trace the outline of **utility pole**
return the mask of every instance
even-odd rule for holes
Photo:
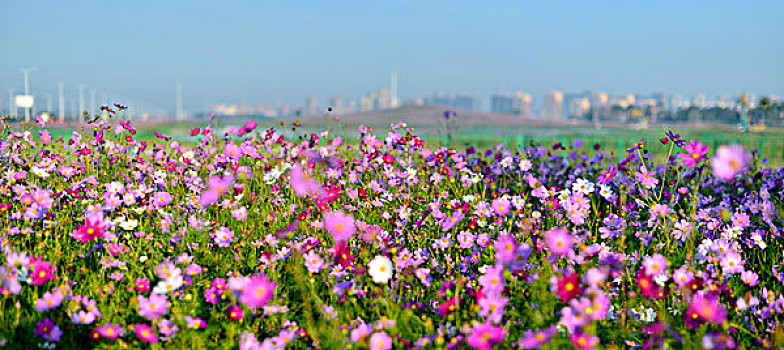
[[[36,68],[20,68],[20,73],[21,71],[24,76],[24,91],[25,95],[29,95],[29,73],[30,73],[36,70]],[[25,123],[29,123],[30,120],[31,108],[25,108]]]
[[[65,117],[65,108],[64,87],[64,83],[62,82],[58,82],[58,97],[59,107],[58,120],[59,122],[63,122]]]

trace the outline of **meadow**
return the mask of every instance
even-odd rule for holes
[[[614,131],[607,133],[516,136],[495,131],[474,135],[423,130],[402,122],[380,126],[329,122],[303,125],[296,121],[219,123],[217,119],[198,123],[140,127],[124,119],[121,106],[108,107],[113,117],[74,131],[38,124],[17,126],[3,122],[0,143],[3,183],[0,189],[3,258],[0,262],[0,344],[6,348],[75,349],[166,348],[315,349],[477,349],[780,348],[784,345],[783,255],[784,170],[778,166],[775,145],[757,153],[758,136],[739,137],[731,131],[708,134],[695,130]]]

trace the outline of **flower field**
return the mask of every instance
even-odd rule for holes
[[[535,145],[513,152],[503,145],[487,150],[430,147],[402,122],[381,131],[359,126],[359,137],[347,140],[324,131],[287,139],[273,129],[261,129],[254,120],[222,133],[213,125],[191,130],[192,142],[180,143],[157,131],[155,141],[137,140],[133,124],[122,120],[123,105],[102,108],[116,117],[54,140],[40,119],[37,126],[2,125],[0,204],[3,258],[0,262],[0,342],[5,348],[79,349],[90,348],[390,349],[677,348],[779,348],[784,345],[784,250],[782,246],[784,170],[761,167],[754,151],[726,144],[715,149],[668,131],[655,140],[641,140],[619,155],[576,139],[571,144]],[[664,163],[656,163],[648,151],[668,153]]]

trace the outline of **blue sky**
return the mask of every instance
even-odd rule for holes
[[[107,94],[172,111],[174,77],[179,76],[183,84],[186,110],[197,110],[209,103],[277,103],[301,104],[306,95],[316,95],[323,104],[332,93],[352,98],[386,84],[392,69],[398,72],[401,99],[439,92],[467,92],[484,97],[495,91],[526,91],[539,101],[543,92],[553,89],[571,92],[593,89],[616,93],[676,92],[688,96],[700,92],[712,97],[721,93],[736,94],[744,90],[755,93],[784,95],[784,2],[780,1],[439,1],[89,1],[17,1],[0,5],[0,89],[4,103],[8,88],[23,89],[19,67],[34,66],[30,85],[40,94],[55,93],[57,81],[65,81],[67,98],[72,99],[80,82]]]

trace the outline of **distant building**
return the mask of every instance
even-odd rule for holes
[[[433,96],[421,98],[421,104],[440,106],[457,109],[472,110],[478,110],[480,106],[479,101],[475,96],[464,94],[450,94],[442,95],[434,93]],[[418,101],[414,100],[414,104],[416,105]]]
[[[683,104],[683,97],[679,94],[673,94],[670,98],[669,110],[675,112],[684,107]]]
[[[330,106],[332,109],[333,113],[341,113],[344,111],[343,108],[343,100],[341,96],[338,95],[334,96],[330,99]]]
[[[491,97],[491,110],[493,113],[504,114],[508,114],[513,113],[514,109],[514,97],[506,94],[494,93]]]
[[[528,118],[532,116],[531,109],[531,105],[532,99],[531,95],[519,91],[514,94],[512,101],[512,108],[513,112],[522,116]]]
[[[559,91],[549,91],[544,94],[544,98],[542,110],[541,117],[548,120],[558,120],[562,119],[563,101],[563,93]]]
[[[586,91],[583,97],[587,98],[591,106],[596,107],[602,107],[607,105],[609,101],[608,93],[592,91]]]
[[[631,94],[623,94],[621,95],[613,95],[609,97],[609,104],[612,106],[618,106],[624,108],[635,105],[636,99],[635,95]]]
[[[375,102],[375,106],[374,106],[376,110],[381,110],[390,108],[390,96],[389,89],[385,88],[379,88],[377,97],[378,96]]]
[[[670,110],[669,101],[670,103],[668,94],[664,93],[653,93],[652,98],[656,100],[658,106],[663,110]]]
[[[313,116],[317,115],[318,112],[317,107],[317,100],[315,96],[308,96],[310,97],[306,98],[305,103],[303,109],[303,114],[306,116]]]
[[[568,102],[568,115],[581,118],[586,116],[590,109],[591,105],[588,98],[584,97],[580,97],[572,99]]]
[[[704,94],[695,94],[692,99],[692,106],[700,108],[702,108],[706,106],[706,98]]]

